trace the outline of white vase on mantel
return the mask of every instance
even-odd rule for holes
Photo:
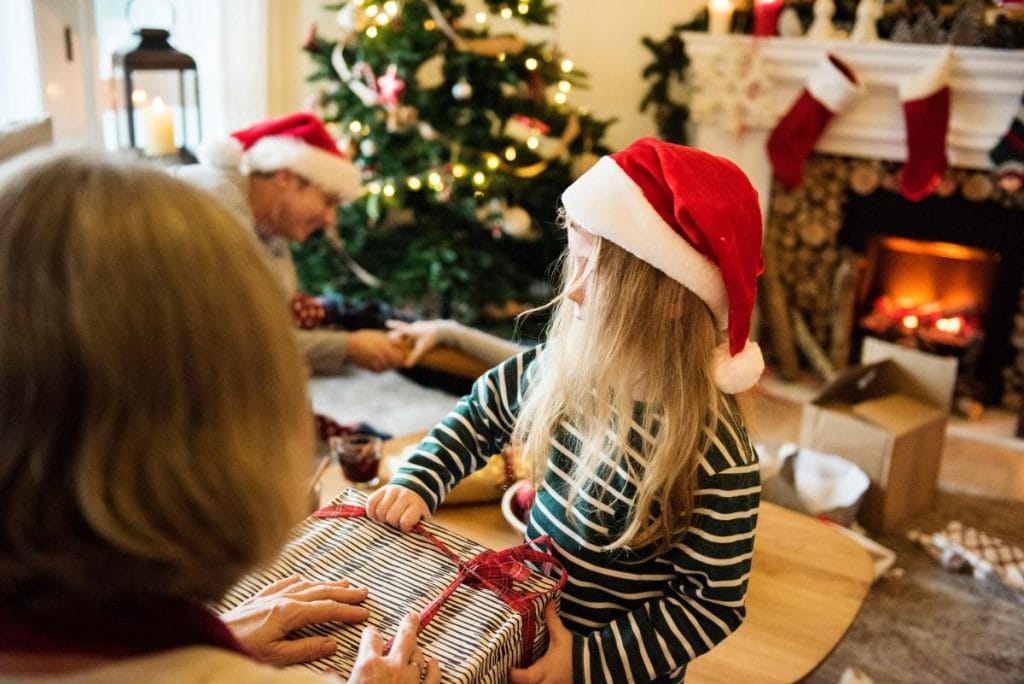
[[[813,7],[814,19],[806,35],[807,38],[818,39],[831,39],[836,37],[836,32],[832,22],[832,18],[835,12],[835,4],[833,0],[815,0]]]
[[[794,7],[790,6],[786,6],[780,13],[777,23],[777,29],[778,35],[782,37],[797,38],[803,35],[803,28],[799,16]]]
[[[850,35],[851,42],[866,43],[875,42],[879,40],[877,29],[877,21],[881,13],[879,5],[876,0],[860,0],[856,10],[856,21]]]

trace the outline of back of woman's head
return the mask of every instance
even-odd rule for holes
[[[246,570],[276,553],[306,503],[302,491],[312,447],[311,424],[301,362],[278,294],[252,236],[213,199],[154,169],[86,156],[60,156],[21,169],[16,179],[0,182],[0,510],[0,605],[20,606],[92,596],[100,601],[162,594],[200,599],[215,599]]]

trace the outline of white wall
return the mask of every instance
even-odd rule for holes
[[[652,112],[638,113],[639,104],[650,84],[641,77],[643,68],[653,60],[653,54],[639,42],[645,35],[660,40],[668,35],[673,25],[688,21],[701,3],[696,0],[681,0],[674,2],[659,0],[563,0],[560,4],[557,30],[562,48],[579,67],[590,74],[590,90],[574,92],[573,101],[587,107],[600,118],[619,117],[619,121],[609,131],[607,143],[613,148],[621,148],[639,136],[657,134]]]

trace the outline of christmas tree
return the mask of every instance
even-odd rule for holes
[[[507,311],[509,302],[535,303],[546,298],[547,272],[565,240],[555,223],[558,194],[607,150],[600,143],[610,122],[597,119],[571,104],[572,90],[585,85],[586,76],[556,46],[489,29],[499,19],[518,19],[522,25],[550,26],[555,8],[542,0],[484,0],[486,9],[469,16],[464,3],[450,0],[356,0],[331,6],[343,36],[333,41],[314,30],[304,48],[317,65],[310,79],[319,84],[316,108],[364,173],[365,197],[339,211],[338,231],[344,253],[325,236],[295,249],[302,285],[311,292],[336,291],[350,298],[382,301],[426,315],[452,316],[473,324],[486,312]]]

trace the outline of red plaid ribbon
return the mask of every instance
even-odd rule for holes
[[[447,599],[464,583],[475,588],[485,588],[493,592],[523,618],[520,664],[524,667],[530,663],[537,625],[532,602],[538,598],[549,597],[561,590],[566,582],[567,575],[561,562],[550,553],[550,538],[545,535],[524,544],[499,551],[486,550],[464,562],[440,540],[418,523],[413,530],[425,538],[456,564],[458,571],[456,578],[420,613],[419,634],[431,622]],[[559,571],[557,584],[545,592],[525,592],[514,589],[514,583],[524,581],[532,572],[522,561],[532,562],[539,565],[543,574],[550,576],[555,568]],[[351,504],[325,506],[312,515],[317,518],[354,518],[365,517],[365,507]],[[385,653],[390,649],[393,638],[385,646]],[[530,546],[535,545],[549,550],[542,551]]]

